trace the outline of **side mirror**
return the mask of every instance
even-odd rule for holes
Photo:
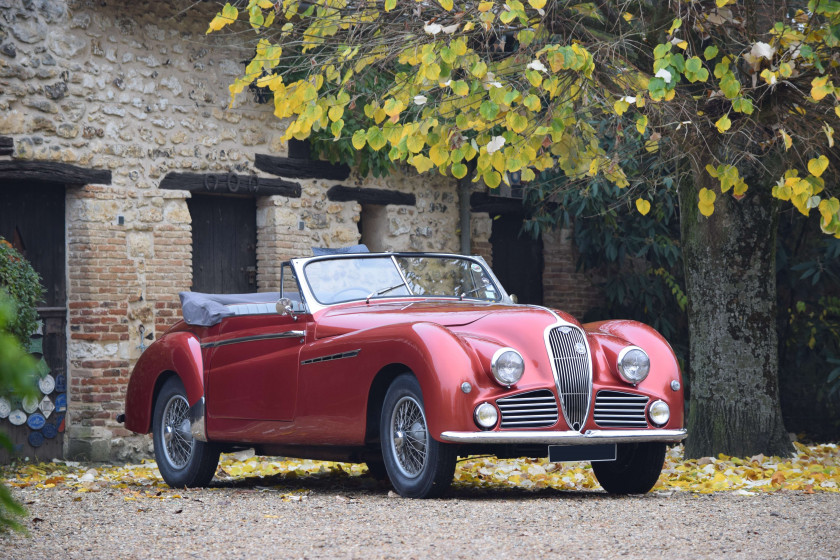
[[[518,304],[519,303],[519,299],[517,295],[515,294],[510,294],[510,298],[511,300],[514,304]]]
[[[279,299],[276,304],[276,310],[278,314],[283,315],[288,315],[292,317],[296,322],[297,318],[293,310],[292,303],[291,299],[283,297]]]

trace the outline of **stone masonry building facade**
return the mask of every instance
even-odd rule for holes
[[[312,246],[339,247],[364,242],[377,250],[459,252],[459,202],[456,180],[431,174],[418,176],[405,169],[385,178],[359,178],[351,169],[311,161],[281,140],[284,123],[273,116],[271,104],[260,104],[245,94],[229,109],[228,86],[241,72],[248,53],[219,34],[205,36],[207,24],[219,7],[215,3],[63,0],[0,0],[0,207],[1,234],[21,247],[38,268],[41,261],[49,300],[45,310],[44,342],[54,350],[50,365],[54,377],[66,380],[63,455],[101,460],[135,457],[149,452],[149,439],[126,431],[115,419],[124,409],[124,395],[131,368],[145,347],[181,317],[177,292],[204,287],[233,291],[225,276],[234,275],[253,291],[278,290],[280,263],[289,257],[309,255]],[[581,284],[567,231],[543,236],[539,274],[543,303],[581,314],[593,301]],[[472,252],[494,260],[494,221],[489,213],[476,208],[471,218]],[[39,456],[38,449],[29,446],[25,454]],[[58,402],[55,390],[46,399]]]

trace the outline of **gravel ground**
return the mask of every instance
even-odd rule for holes
[[[535,492],[464,488],[451,491],[445,498],[436,500],[405,500],[365,476],[343,479],[301,479],[290,485],[263,487],[259,478],[217,483],[211,489],[150,491],[149,498],[127,489],[106,487],[97,492],[80,493],[69,487],[14,489],[14,494],[28,506],[30,537],[15,535],[0,538],[0,558],[60,558],[65,559],[225,558],[525,558],[553,555],[575,558],[651,557],[688,558],[840,558],[840,494],[784,491],[746,496],[723,492],[701,495],[679,492],[654,492],[643,496],[617,497],[598,491],[584,492],[545,490]]]

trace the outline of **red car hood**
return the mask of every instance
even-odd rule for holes
[[[425,300],[421,301],[403,300],[369,304],[357,303],[329,308],[316,315],[316,338],[324,338],[348,333],[354,331],[394,324],[420,322],[428,322],[437,324],[463,332],[474,330],[462,328],[491,315],[489,322],[500,327],[512,320],[548,324],[556,321],[555,315],[543,308],[467,301],[437,300]],[[557,313],[565,320],[578,325],[578,322],[565,313]],[[475,325],[477,333],[486,330],[480,325]]]

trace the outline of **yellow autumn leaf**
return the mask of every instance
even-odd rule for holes
[[[478,7],[478,11],[482,13],[486,12],[493,8],[494,4],[494,2],[490,1],[483,1],[479,3]]]
[[[360,150],[365,146],[366,142],[366,135],[364,130],[358,129],[353,135],[351,139],[351,143],[355,149]]]
[[[840,212],[840,201],[835,197],[828,199],[823,199],[820,203],[818,208],[821,215],[826,222],[830,222],[833,216],[839,212]]]
[[[344,107],[336,105],[333,106],[328,109],[328,116],[331,121],[337,121],[342,118],[344,111]]]
[[[623,99],[618,99],[620,100],[616,101],[613,107],[616,114],[620,116],[624,114],[629,108],[629,103]]]
[[[810,159],[807,166],[809,172],[816,177],[820,177],[827,168],[829,163],[828,158],[824,155],[822,155],[817,158]]]
[[[544,8],[546,3],[546,0],[528,0],[528,2],[534,9],[539,10]]]
[[[453,7],[454,3],[453,0],[438,0],[438,2],[442,8],[443,7],[445,11],[451,11]]]
[[[684,40],[677,43],[676,42],[676,46],[682,50],[685,50],[688,46],[688,45],[687,41]]]
[[[486,172],[481,176],[485,184],[490,188],[494,188],[498,187],[501,182],[501,175],[495,171],[491,170]]]
[[[835,106],[834,110],[836,115],[840,118],[840,106]]]
[[[810,94],[813,99],[817,101],[821,100],[834,91],[832,83],[828,81],[830,77],[826,76],[815,78],[811,81],[812,88]]]
[[[385,12],[389,12],[395,8],[396,4],[396,0],[385,0],[384,6]]]
[[[238,17],[238,10],[229,3],[226,3],[221,12],[216,15],[210,23],[206,34],[222,29],[225,26],[234,22]]]
[[[643,115],[636,119],[635,127],[640,134],[644,134],[646,130],[648,122],[648,119],[646,115]]]
[[[704,216],[708,217],[712,215],[714,210],[714,203],[716,199],[716,194],[712,191],[706,188],[701,188],[699,194],[698,207],[700,211]]]
[[[406,145],[409,151],[413,153],[417,153],[421,151],[425,145],[425,141],[423,137],[417,134],[412,134],[406,137]]]
[[[421,154],[419,154],[414,156],[411,160],[412,164],[419,173],[424,173],[435,166],[433,162],[427,157]]]
[[[638,198],[635,203],[637,209],[639,213],[643,215],[647,215],[650,210],[651,206],[650,202],[642,198]]]
[[[724,133],[731,128],[731,121],[728,116],[724,115],[715,123],[716,128],[720,133]]]
[[[432,162],[437,166],[441,166],[445,164],[449,159],[449,153],[447,149],[440,144],[436,144],[429,149],[429,157]]]
[[[782,137],[785,147],[786,151],[790,149],[792,145],[792,140],[790,136],[782,129],[780,129],[780,134]]]

